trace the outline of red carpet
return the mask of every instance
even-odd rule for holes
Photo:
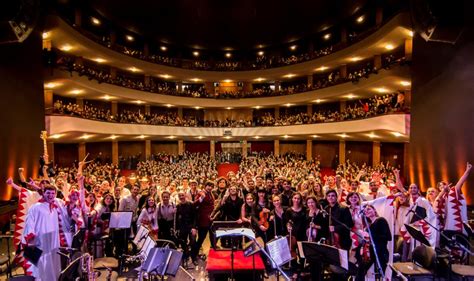
[[[228,172],[232,171],[235,173],[237,173],[239,169],[239,164],[235,163],[226,163],[222,164],[219,164],[217,165],[218,177],[227,177]]]
[[[335,176],[335,171],[333,169],[329,168],[321,168],[320,172],[321,174],[321,179],[323,180],[325,176]]]

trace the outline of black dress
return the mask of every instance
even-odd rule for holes
[[[328,239],[329,235],[329,222],[328,217],[327,215],[320,212],[314,216],[310,216],[309,212],[308,211],[306,229],[308,229],[310,225],[311,222],[315,225],[317,226],[316,237],[314,237],[313,242],[317,242],[321,240],[323,238]]]

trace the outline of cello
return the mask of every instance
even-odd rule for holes
[[[341,248],[339,236],[339,234],[334,231],[332,232],[330,232],[329,239],[329,244],[337,248]],[[329,226],[335,226],[333,225],[332,214],[332,210],[331,206],[328,206],[329,212]]]

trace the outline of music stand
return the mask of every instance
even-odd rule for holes
[[[169,248],[154,248],[150,250],[150,251],[142,267],[142,270],[148,273],[153,274],[153,273],[161,277],[161,280],[164,280],[164,276],[175,276],[180,266],[182,258],[183,253]]]
[[[149,234],[149,229],[142,225],[140,225],[134,238],[132,242],[136,245],[138,250],[141,250]]]
[[[423,233],[412,226],[407,224],[404,224],[407,230],[411,237],[412,237],[417,241],[429,247],[431,247],[430,243],[423,234]]]
[[[243,225],[236,222],[238,221],[214,221],[211,226],[211,231],[212,233],[216,233],[217,230],[230,229],[235,229],[243,227],[241,226]],[[217,239],[216,235],[213,235],[213,237],[209,239],[213,239],[214,245],[214,250],[218,250],[216,248],[217,243]]]
[[[319,263],[325,263],[336,267],[341,268],[346,271],[349,271],[349,267],[347,255],[347,251],[342,249],[327,245],[314,242],[301,241],[303,242],[298,242],[298,246],[300,250],[301,256],[305,258],[310,262]]]

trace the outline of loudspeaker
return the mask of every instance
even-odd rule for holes
[[[440,1],[434,0],[411,0],[410,5],[411,15],[414,29],[424,40],[429,41],[455,44],[461,35],[465,27],[463,11],[466,5],[465,0]]]
[[[0,44],[23,42],[30,35],[34,28],[38,19],[40,11],[40,0],[10,0],[0,4],[2,12],[1,11],[0,26]]]

